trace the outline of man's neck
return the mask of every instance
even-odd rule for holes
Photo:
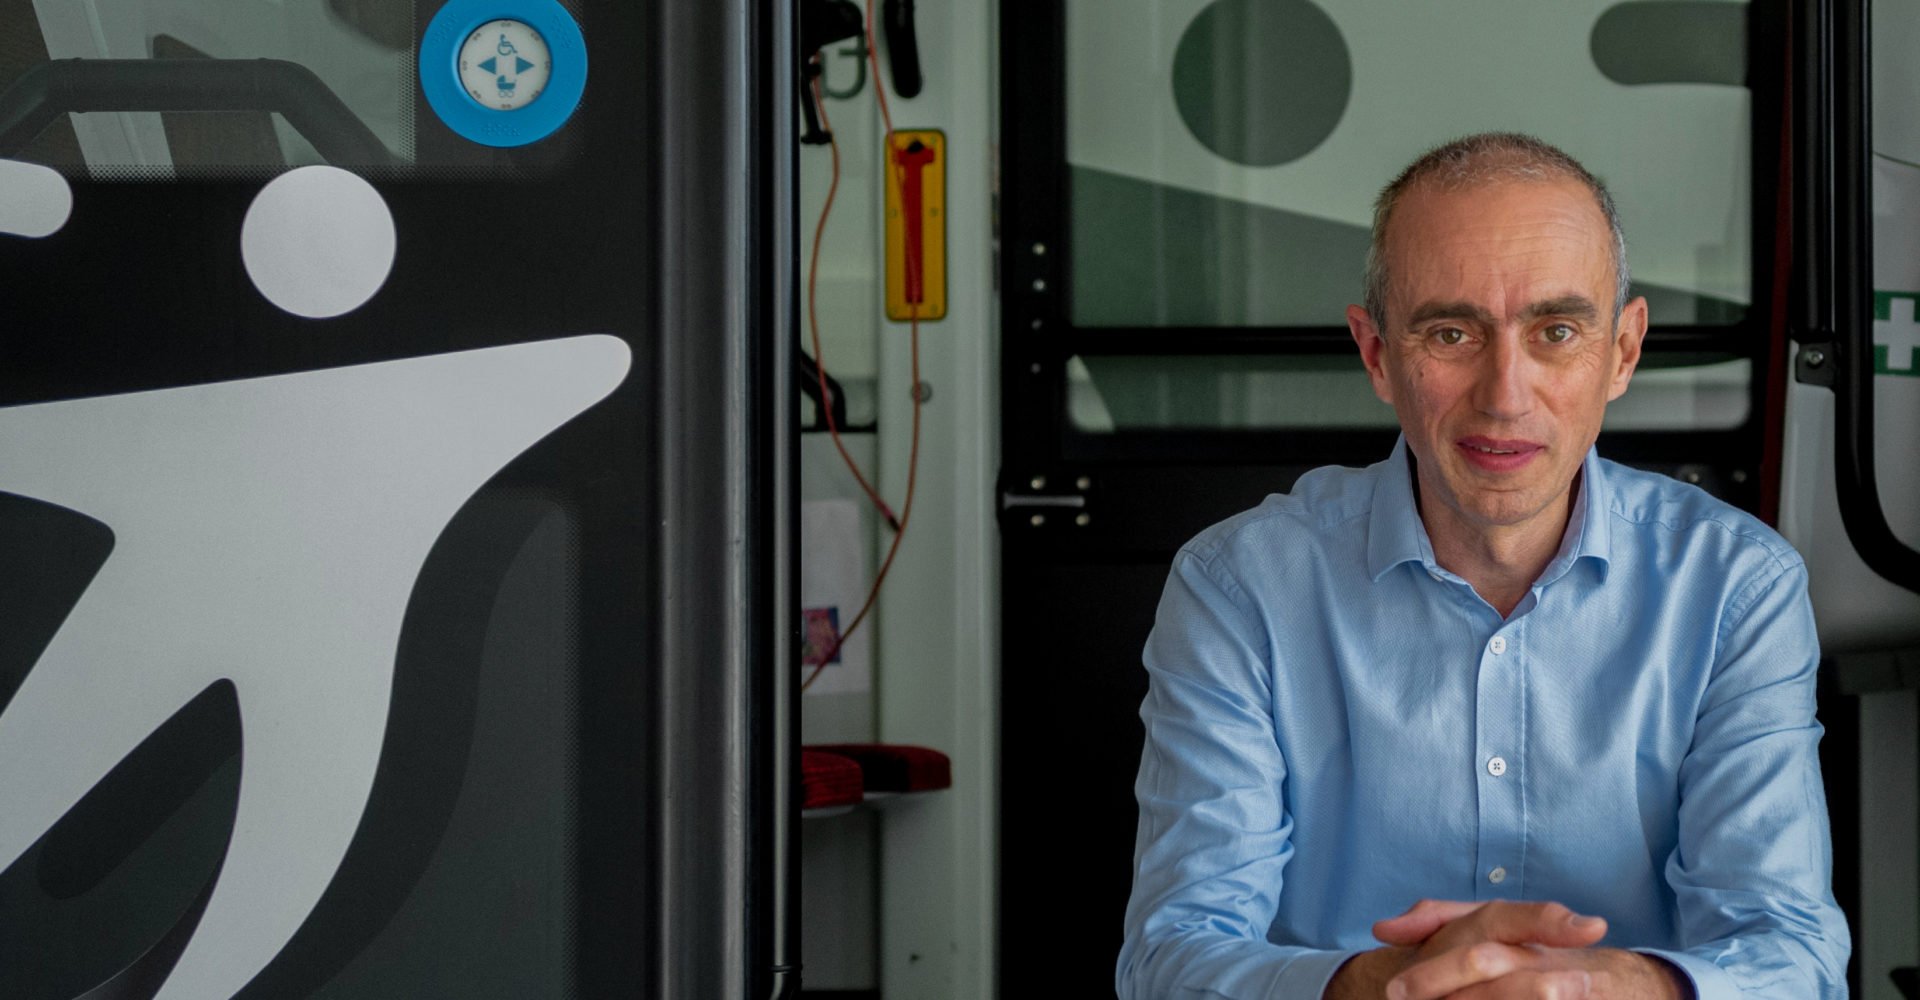
[[[1487,525],[1468,522],[1446,504],[1417,502],[1438,564],[1466,580],[1504,618],[1511,614],[1560,549],[1567,529],[1575,496],[1581,485],[1578,475],[1571,486],[1551,506],[1518,525]],[[1425,492],[1415,475],[1416,498]]]

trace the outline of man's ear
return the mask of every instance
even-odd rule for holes
[[[1631,378],[1641,357],[1643,341],[1648,327],[1648,307],[1644,297],[1636,297],[1623,307],[1617,324],[1614,355],[1615,367],[1608,393],[1608,401],[1617,400],[1627,389]]]
[[[1391,384],[1384,369],[1384,357],[1386,346],[1370,314],[1363,306],[1349,305],[1346,310],[1346,317],[1351,336],[1359,349],[1363,363],[1377,397],[1391,406],[1393,402]]]

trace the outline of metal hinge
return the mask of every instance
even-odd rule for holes
[[[1795,378],[1797,382],[1829,388],[1834,387],[1837,374],[1836,355],[1836,340],[1829,336],[1821,340],[1802,341],[1795,358]]]
[[[1041,528],[1051,523],[1068,522],[1080,527],[1088,526],[1092,520],[1086,491],[1092,486],[1089,476],[1080,476],[1075,480],[1076,492],[1064,493],[1045,493],[1048,483],[1045,475],[1035,475],[1027,481],[1032,492],[1001,491],[1000,510],[1003,517],[1011,519],[1023,513],[1028,527]]]

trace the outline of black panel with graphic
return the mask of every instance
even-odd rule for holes
[[[0,0],[0,183],[47,194],[0,205],[0,670],[0,995],[11,1000],[380,1000],[668,996],[697,981],[768,993],[785,931],[771,917],[774,820],[765,801],[739,815],[740,788],[772,781],[776,634],[703,631],[667,594],[724,620],[772,620],[784,581],[771,540],[785,453],[772,429],[789,312],[774,291],[793,261],[781,204],[790,179],[766,143],[793,96],[770,54],[783,14],[739,1],[703,5],[667,18],[642,4],[504,0],[470,25],[454,0],[454,47],[433,36],[437,0],[258,4]],[[484,131],[545,117],[549,132],[512,145],[477,141],[447,123],[423,93],[421,67],[478,47],[515,54],[486,70]],[[576,108],[555,91],[567,73],[586,74]],[[690,557],[745,538],[739,559]],[[720,871],[743,893],[706,893]]]

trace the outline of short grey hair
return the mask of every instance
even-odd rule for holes
[[[1365,307],[1379,331],[1386,333],[1386,300],[1389,277],[1385,243],[1389,220],[1402,195],[1418,184],[1431,184],[1450,191],[1506,180],[1540,181],[1564,178],[1582,183],[1593,195],[1610,231],[1615,279],[1614,315],[1616,322],[1628,298],[1630,283],[1624,234],[1613,199],[1603,183],[1568,153],[1535,137],[1518,133],[1488,132],[1457,139],[1424,153],[1383,189],[1375,203],[1370,243],[1365,264],[1364,285]]]

